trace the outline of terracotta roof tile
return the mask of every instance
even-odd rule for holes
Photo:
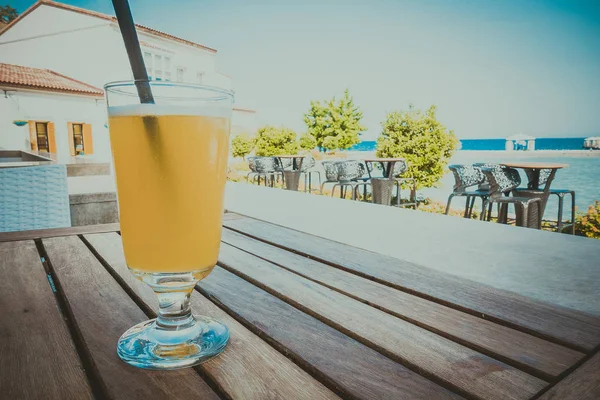
[[[41,69],[9,64],[0,63],[0,84],[32,89],[84,94],[88,95],[103,96],[103,91],[93,86],[63,75],[47,69]]]
[[[41,5],[46,5],[61,9],[67,10],[94,17],[113,22],[117,21],[116,17],[85,9],[49,0],[39,0],[10,23],[0,33],[1,34],[9,29],[28,14]],[[184,44],[199,48],[214,53],[218,50],[169,34],[152,28],[137,24],[136,25],[137,30],[143,32],[156,36],[175,41]]]

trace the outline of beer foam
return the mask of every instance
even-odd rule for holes
[[[223,118],[231,118],[231,108],[224,106],[194,106],[143,104],[133,104],[135,105],[113,106],[108,107],[108,117],[123,116],[199,116]]]

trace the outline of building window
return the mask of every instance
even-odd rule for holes
[[[182,68],[177,68],[177,82],[183,82],[184,78],[184,69]]]
[[[84,147],[83,128],[83,124],[73,124],[73,137],[72,139],[74,144],[75,154],[75,155],[79,155],[84,154]]]
[[[149,79],[151,80],[153,75],[153,58],[152,54],[148,52],[144,52],[144,61]]]
[[[79,122],[67,122],[67,128],[69,141],[70,155],[75,156],[92,155],[94,152],[92,130],[92,126],[93,125]]]
[[[163,63],[162,56],[160,55],[156,55],[155,53],[154,58],[154,68],[155,80],[159,81],[163,79]]]
[[[151,80],[155,80],[162,81],[160,80],[171,81],[172,79],[172,60],[171,56],[167,56],[159,54],[144,50],[143,55],[148,77]]]
[[[48,124],[44,122],[36,122],[35,124],[37,140],[37,147],[39,151],[49,152],[48,128]]]
[[[164,59],[164,79],[167,81],[171,81],[171,58],[165,56]]]
[[[197,75],[197,83],[200,83],[200,85],[203,81],[203,74],[202,72],[198,72]]]

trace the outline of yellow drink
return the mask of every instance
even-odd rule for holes
[[[109,109],[110,137],[116,176],[122,238],[126,260],[129,268],[147,272],[185,272],[203,270],[210,272],[216,263],[220,244],[223,204],[229,136],[229,119],[216,116],[182,115],[144,115],[140,113],[115,112]]]

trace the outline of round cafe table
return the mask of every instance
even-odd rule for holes
[[[303,155],[280,155],[275,157],[277,157],[282,168],[283,174],[284,183],[287,190],[298,191],[299,183],[301,172],[302,164],[304,157]],[[285,170],[283,167],[283,159],[292,159],[292,170]]]
[[[391,205],[393,189],[395,182],[392,175],[393,174],[394,166],[397,162],[404,161],[404,158],[369,158],[363,160],[367,166],[367,171],[371,181],[372,193],[372,199],[373,203],[387,205]],[[375,163],[381,164],[383,178],[373,178],[371,174],[372,166]]]
[[[528,182],[527,189],[516,189],[515,192],[517,192],[519,197],[534,197],[541,198],[540,212],[540,218],[543,216],[550,192],[551,184],[557,171],[557,170],[568,167],[568,164],[556,163],[534,162],[508,162],[500,164],[507,167],[522,169],[525,171],[528,178]],[[546,181],[543,189],[540,188],[540,172],[544,169],[552,170]]]

